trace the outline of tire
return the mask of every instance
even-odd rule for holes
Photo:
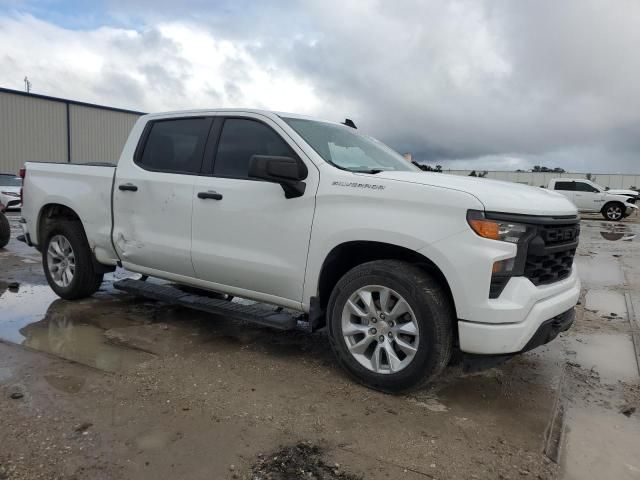
[[[352,269],[339,280],[330,297],[327,310],[330,344],[338,362],[357,381],[371,388],[391,393],[399,392],[417,388],[425,384],[442,372],[450,360],[452,352],[454,313],[447,294],[442,286],[430,275],[410,263],[393,260],[384,260],[365,263]],[[363,297],[368,299],[371,290],[372,308],[377,312],[364,323],[350,306],[355,303],[359,314],[365,310]],[[409,308],[398,308],[397,311],[408,310],[406,314],[395,317],[392,313],[396,307],[402,306],[400,299],[404,300]],[[384,308],[382,304],[383,292],[391,299],[385,302],[390,307]],[[351,351],[363,350],[364,341],[369,343],[366,351],[355,355]],[[415,353],[401,357],[411,350],[407,344],[415,349]],[[413,333],[406,335],[401,332],[417,331],[417,336]],[[377,349],[386,351],[378,354],[373,364]],[[352,336],[348,335],[354,329],[359,332]],[[371,351],[371,360],[366,359]],[[394,303],[393,297],[400,297]],[[376,294],[376,287],[381,291]]]
[[[619,202],[610,202],[605,204],[601,211],[602,214],[605,219],[611,221],[618,221],[625,217],[625,211],[626,209],[623,203]]]
[[[10,225],[6,216],[2,213],[0,213],[0,248],[4,248],[8,243],[10,239]]]
[[[81,223],[76,221],[59,221],[46,232],[42,252],[43,267],[48,283],[57,295],[66,300],[73,300],[88,297],[97,291],[103,280],[103,274],[95,272],[92,254]],[[56,279],[58,272],[65,269],[58,266],[73,264],[73,268],[69,270],[72,274]],[[55,245],[67,255],[66,257],[57,253]],[[67,248],[60,249],[61,245],[66,247],[67,243],[71,250],[71,255]]]

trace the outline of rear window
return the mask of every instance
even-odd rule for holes
[[[200,172],[204,148],[207,138],[211,121],[207,118],[188,118],[186,119],[162,120],[153,122],[147,136],[143,152],[137,163],[146,169],[155,171],[176,173],[195,174]]]
[[[20,177],[16,177],[9,175],[0,175],[0,186],[7,186],[20,187],[22,184],[22,180]]]
[[[554,190],[573,191],[575,191],[575,183],[573,182],[566,182],[562,181],[564,182],[556,182],[554,188]]]

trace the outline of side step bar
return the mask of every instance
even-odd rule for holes
[[[309,325],[304,314],[282,311],[274,307],[258,303],[250,305],[246,305],[226,300],[214,298],[207,296],[184,292],[170,285],[155,284],[140,280],[130,279],[124,279],[113,283],[114,288],[136,295],[213,314],[230,317],[281,330],[290,330],[299,329],[309,331]]]

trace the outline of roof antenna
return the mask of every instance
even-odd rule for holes
[[[354,129],[358,129],[357,128],[355,124],[352,119],[346,118],[344,122],[342,122],[342,124],[352,128]]]

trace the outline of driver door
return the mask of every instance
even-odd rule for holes
[[[574,203],[580,210],[591,211],[599,211],[602,207],[602,202],[603,194],[593,186],[585,182],[576,181],[575,184]]]
[[[244,294],[258,300],[290,303],[292,307],[299,307],[302,300],[304,278],[319,175],[317,169],[276,123],[265,117],[245,113],[218,117],[205,154],[205,175],[195,178],[192,231],[192,258],[197,278],[210,283],[211,288],[240,296]],[[287,199],[280,184],[248,178],[249,159],[254,155],[272,155],[299,158],[307,165],[306,192],[300,197]]]

